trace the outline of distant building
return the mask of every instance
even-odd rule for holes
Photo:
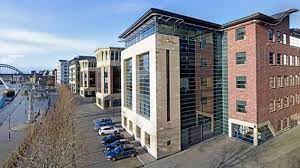
[[[80,91],[80,67],[79,62],[80,60],[89,59],[93,59],[96,57],[92,56],[79,56],[69,61],[69,86],[70,90],[74,93],[79,93]]]
[[[110,47],[106,48],[99,48],[95,51],[97,59],[97,82],[96,105],[100,107],[102,109],[107,109],[120,110],[121,104],[121,52],[124,48],[113,47]]]
[[[80,95],[84,97],[95,97],[96,87],[96,58],[94,57],[90,58],[88,58],[80,60],[79,59],[80,69]]]
[[[57,81],[56,83],[57,85],[68,84],[69,77],[68,72],[69,74],[68,65],[68,60],[59,60],[59,63],[57,65]]]

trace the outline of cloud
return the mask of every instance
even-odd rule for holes
[[[85,40],[73,38],[63,37],[52,34],[45,32],[40,32],[30,31],[22,29],[0,29],[0,63],[10,63],[17,59],[31,55],[55,53],[68,52],[79,54],[83,53],[84,54],[93,54],[93,52],[96,48],[99,42],[89,40]]]

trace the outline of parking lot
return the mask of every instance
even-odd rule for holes
[[[77,128],[78,126],[79,137],[82,141],[82,147],[84,151],[81,158],[82,158],[79,162],[86,167],[92,167],[119,168],[138,167],[143,166],[137,158],[137,157],[122,159],[115,161],[111,161],[106,159],[103,152],[105,147],[101,142],[101,136],[99,136],[98,132],[93,130],[95,124],[92,122],[96,119],[101,118],[111,118],[115,124],[120,125],[120,113],[100,110],[96,105],[87,99],[78,97],[79,105],[79,109],[76,115],[75,114]],[[143,148],[139,147],[138,143],[134,141],[131,141],[130,145],[137,147],[139,153],[143,152]],[[131,137],[124,131],[121,132],[124,134],[125,138]]]

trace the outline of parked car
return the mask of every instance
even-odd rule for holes
[[[101,143],[105,144],[112,143],[117,140],[123,139],[124,137],[124,135],[122,134],[111,134],[107,136],[103,138],[102,137]]]
[[[128,144],[130,141],[127,139],[119,139],[121,140],[117,140],[112,143],[105,145],[105,152],[112,150],[119,146],[124,144]]]
[[[114,161],[118,159],[131,157],[135,157],[137,153],[137,150],[135,148],[131,147],[124,147],[120,146],[116,148],[115,149],[110,151],[106,153],[105,154],[107,160],[114,160]]]
[[[114,126],[103,126],[102,128],[101,126],[98,132],[99,132],[99,135],[105,135],[115,133],[119,133],[120,132],[120,128],[118,128]]]
[[[94,121],[95,125],[94,130],[97,131],[102,127],[105,126],[110,126],[114,125],[111,119],[109,118],[107,119],[98,119]]]
[[[97,119],[93,121],[95,125],[96,124],[103,123],[103,122],[108,123],[112,123],[112,119],[110,118],[100,118],[98,119]]]

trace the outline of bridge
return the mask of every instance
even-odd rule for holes
[[[4,82],[5,81],[12,81],[10,82],[19,81],[23,81],[27,79],[27,77],[31,74],[26,74],[22,72],[22,71],[15,67],[7,64],[0,64],[0,78],[2,78]]]

